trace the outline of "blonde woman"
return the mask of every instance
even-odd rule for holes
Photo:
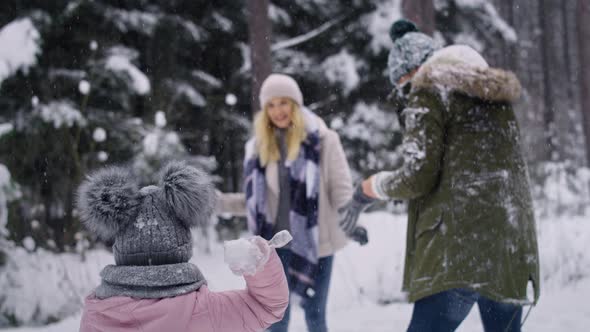
[[[290,291],[300,297],[308,329],[315,332],[327,331],[326,318],[326,307],[334,253],[346,245],[347,237],[338,224],[338,210],[351,198],[352,190],[350,171],[339,137],[317,116],[303,106],[303,97],[300,89],[294,78],[281,74],[271,74],[262,84],[259,98],[263,109],[258,113],[254,122],[254,136],[246,145],[244,168],[245,184],[245,194],[238,206],[245,204],[249,230],[269,240],[276,232],[289,229],[294,238],[288,249],[278,249],[289,283]],[[270,327],[271,332],[287,331],[290,316],[288,307],[283,320]],[[221,210],[232,210],[230,196],[222,195],[221,204],[226,206]],[[361,237],[367,234],[359,227],[356,234]],[[236,205],[235,194],[233,200],[234,212]]]

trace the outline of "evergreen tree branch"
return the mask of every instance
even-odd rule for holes
[[[271,52],[277,51],[283,49],[290,48],[295,46],[306,42],[318,36],[327,31],[334,26],[344,20],[344,16],[341,16],[325,23],[321,25],[315,29],[309,32],[287,40],[281,41],[271,45]]]

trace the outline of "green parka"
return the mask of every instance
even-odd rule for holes
[[[455,53],[436,57],[436,52],[432,59],[422,66],[412,80],[412,87],[406,107],[401,114],[405,129],[403,145],[404,165],[394,172],[383,172],[376,175],[376,190],[392,198],[409,199],[406,257],[403,288],[412,302],[433,294],[453,288],[466,288],[474,290],[493,300],[521,304],[527,303],[527,285],[530,279],[535,289],[534,302],[539,298],[539,265],[536,232],[526,166],[521,151],[518,126],[511,103],[520,97],[520,83],[512,73],[497,69],[472,66]]]

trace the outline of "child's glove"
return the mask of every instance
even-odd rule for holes
[[[259,236],[251,237],[247,239],[239,239],[225,242],[224,245],[225,262],[229,265],[230,270],[236,275],[240,276],[245,275],[254,275],[264,267],[270,256],[272,249],[281,247],[288,243],[292,238],[288,231],[283,231],[278,233],[269,241],[266,240]]]

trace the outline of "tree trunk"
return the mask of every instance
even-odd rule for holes
[[[590,3],[586,0],[578,0],[577,16],[577,26],[579,50],[580,78],[580,89],[581,108],[583,120],[583,127],[585,135],[585,142],[587,163],[590,167],[590,22]]]
[[[514,29],[517,35],[518,41],[515,43],[507,41],[502,38],[497,38],[497,44],[489,46],[484,49],[484,54],[486,59],[492,66],[507,69],[514,70],[517,62],[517,48],[523,46],[520,31],[517,30],[515,19],[515,10],[513,2],[508,2],[504,0],[492,0],[491,2],[494,6],[502,19]],[[517,5],[523,5],[522,1]],[[518,20],[523,20],[523,18],[518,18]]]
[[[413,21],[418,25],[419,29],[427,34],[432,35],[435,29],[435,14],[434,5],[432,0],[403,0],[402,6],[403,16]]]
[[[565,89],[567,93],[567,112],[559,121],[563,124],[565,136],[566,156],[573,161],[576,167],[585,165],[586,161],[584,133],[582,124],[583,122],[580,91],[581,78],[580,71],[581,66],[579,50],[577,46],[578,42],[577,21],[577,5],[576,1],[563,1],[563,19],[566,35],[564,38],[567,40],[566,50],[563,54],[567,64],[567,73],[568,83]]]
[[[270,40],[271,38],[271,24],[268,13],[269,0],[248,0],[248,8],[249,14],[248,18],[252,68],[252,87],[251,94],[252,116],[260,108],[258,95],[260,87],[263,81],[271,72]]]
[[[544,123],[545,122],[546,143],[549,147],[547,159],[556,161],[570,158],[566,152],[569,143],[565,138],[570,132],[565,122],[570,109],[571,102],[568,98],[567,88],[569,84],[568,71],[568,64],[564,53],[567,46],[567,36],[563,20],[563,9],[561,0],[542,0],[539,12],[541,24],[543,65],[544,71],[544,84],[546,89],[544,97],[545,107]]]
[[[484,51],[485,58],[493,66],[512,70],[520,80],[523,88],[523,95],[522,102],[515,104],[515,109],[521,131],[522,142],[522,149],[528,161],[533,165],[538,162],[547,160],[551,154],[549,147],[546,143],[547,138],[544,133],[546,108],[545,97],[546,88],[544,80],[543,47],[541,29],[540,4],[539,0],[526,0],[511,2],[503,0],[492,0],[501,17],[515,30],[517,37],[516,43],[511,43],[501,40],[497,44],[488,46]]]

